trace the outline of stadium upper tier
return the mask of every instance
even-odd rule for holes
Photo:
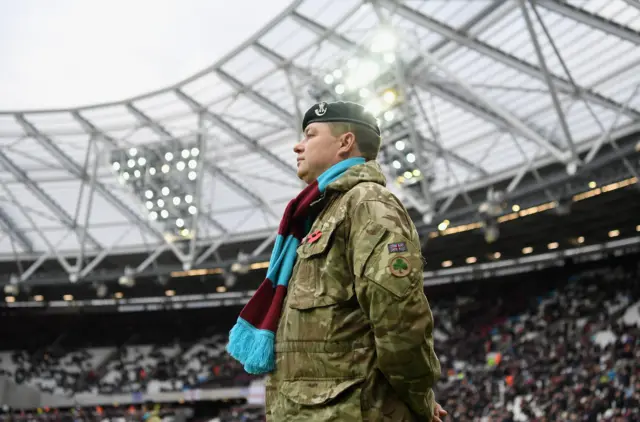
[[[637,178],[638,161],[625,159],[638,151],[636,135],[640,128],[640,11],[635,0],[566,1],[536,0],[450,2],[437,0],[416,2],[338,0],[323,2],[297,0],[241,46],[192,77],[158,91],[116,102],[69,109],[0,111],[0,260],[15,260],[17,256],[38,264],[53,258],[77,281],[93,269],[91,258],[130,252],[157,254],[171,250],[188,269],[197,267],[225,242],[267,238],[277,227],[284,206],[300,189],[292,146],[299,137],[301,114],[316,101],[348,100],[362,102],[378,117],[384,133],[380,159],[392,188],[422,220],[417,223],[427,230],[446,218],[463,223],[487,199],[486,188],[491,185],[502,191],[507,202],[516,196],[533,205],[566,179],[613,165],[619,173],[595,176],[605,178]]]

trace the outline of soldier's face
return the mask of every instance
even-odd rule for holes
[[[312,182],[327,169],[341,160],[341,156],[342,144],[340,138],[332,135],[329,124],[319,122],[309,124],[306,129],[302,140],[294,146],[294,151],[297,155],[297,176],[308,184]]]

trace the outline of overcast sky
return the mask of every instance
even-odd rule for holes
[[[66,107],[121,99],[160,88],[178,81],[207,66],[248,38],[289,4],[289,0],[0,0],[0,110]]]

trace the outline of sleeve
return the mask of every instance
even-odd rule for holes
[[[356,293],[360,304],[372,325],[375,339],[378,366],[398,394],[416,414],[430,417],[433,413],[435,404],[433,388],[440,376],[441,367],[433,347],[433,316],[423,289],[423,262],[417,233],[404,208],[376,201],[367,201],[357,206],[352,216],[350,245],[356,281]]]

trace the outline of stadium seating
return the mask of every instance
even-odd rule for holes
[[[464,283],[454,287],[442,286],[427,290],[436,323],[435,346],[442,363],[442,378],[437,387],[437,397],[455,421],[471,421],[483,417],[496,421],[555,420],[610,420],[639,420],[640,398],[640,286],[636,270],[602,267],[579,272],[569,276],[563,273],[534,273],[517,276],[517,280]],[[35,353],[16,351],[0,353],[0,373],[12,376],[19,383],[25,383],[56,394],[87,392],[98,394],[177,391],[192,387],[211,388],[248,384],[251,379],[224,351],[226,329],[198,337],[195,322],[200,316],[190,321],[182,320],[191,328],[182,336],[177,323],[172,330],[148,330],[138,342],[133,341],[108,347],[77,348],[64,351],[60,345],[44,348]],[[219,415],[219,420],[261,420],[260,412],[235,409]]]

